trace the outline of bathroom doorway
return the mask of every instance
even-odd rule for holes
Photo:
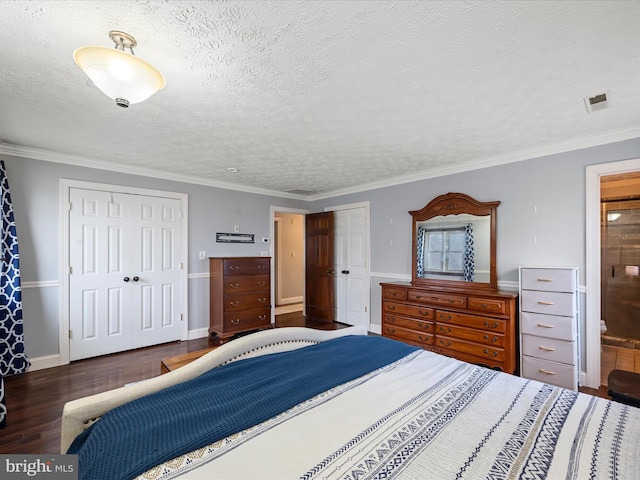
[[[610,370],[617,369],[632,371],[640,371],[640,172],[601,177],[601,316],[606,330],[602,337],[602,356],[601,360],[602,384],[606,385],[606,379]]]

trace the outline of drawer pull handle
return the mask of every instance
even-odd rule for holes
[[[423,298],[422,295],[415,295],[415,298],[419,300]]]
[[[494,322],[494,323],[490,325],[491,324],[487,321],[485,321],[484,324],[487,327],[494,328],[498,327],[498,326],[497,322]]]
[[[493,351],[491,354],[491,356],[495,357],[499,354],[498,353],[497,351]],[[489,354],[490,356],[490,352],[486,349],[484,349],[484,354],[488,356]]]
[[[266,321],[267,316],[263,314],[264,315],[259,315],[259,319],[264,321],[265,319]]]
[[[233,266],[230,266],[230,270],[237,271],[239,270],[239,266],[235,265],[231,265]]]
[[[537,325],[538,327],[547,328],[554,328],[554,325],[551,325],[538,323]]]
[[[235,320],[231,320],[231,323],[235,325],[238,325],[240,323],[240,319],[233,319]]]
[[[537,281],[544,282],[552,282],[555,280],[551,278],[537,278]]]
[[[239,283],[231,283],[228,285],[232,288],[239,288]]]
[[[451,304],[455,303],[455,300],[454,299],[450,299],[447,301]]]
[[[485,309],[488,308],[488,305],[483,303],[482,305],[481,303],[481,307]]]
[[[537,347],[542,350],[551,352],[557,350],[554,348],[542,346]]]
[[[446,328],[446,329],[442,326],[440,326],[440,331],[443,333],[449,333],[451,332],[451,328]]]
[[[387,305],[387,309],[389,310],[393,310],[391,311],[395,310],[396,307],[393,305]]]
[[[265,269],[266,265],[260,264],[258,264],[257,267],[258,270],[262,270]]]
[[[556,304],[554,302],[544,301],[539,301],[536,303],[543,305],[552,305]]]
[[[426,323],[420,323],[419,326],[419,328],[429,331],[431,326],[430,324]]]
[[[427,337],[422,336],[424,335],[418,335],[419,339],[424,342],[428,342],[429,340],[429,338]]]
[[[265,303],[267,299],[263,297],[264,298],[258,298],[258,302],[265,304],[263,303]]]
[[[259,281],[257,282],[259,286],[264,286],[266,285],[266,281]]]
[[[544,370],[546,369],[539,368],[539,372],[542,373],[544,373],[550,375],[555,375],[556,373],[552,371]]]
[[[429,311],[427,311],[419,310],[419,314],[422,316],[429,316]]]
[[[240,302],[238,301],[230,301],[230,304],[233,306],[239,306]]]
[[[451,341],[447,341],[445,344],[445,341],[442,339],[440,339],[440,344],[443,346],[447,347],[451,345]]]
[[[484,340],[489,341],[489,340],[493,343],[497,342],[498,338],[499,337],[494,336],[494,337],[490,339],[488,335],[484,335]]]
[[[441,320],[446,321],[450,321],[452,317],[449,315],[441,314],[440,317]]]
[[[391,334],[394,334],[395,333],[395,329],[389,328],[387,328],[387,332]]]

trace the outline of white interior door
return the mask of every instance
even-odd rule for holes
[[[70,201],[69,224],[69,258],[70,262],[69,295],[70,360],[76,360],[180,339],[181,284],[180,259],[180,200],[156,197],[71,188],[69,192]]]
[[[175,199],[133,195],[131,199],[131,223],[130,264],[131,287],[133,297],[131,305],[132,347],[137,348],[180,339],[181,270],[180,251],[180,201]]]
[[[335,321],[352,325],[362,325],[369,329],[370,315],[368,311],[369,297],[369,283],[366,215],[365,207],[340,210],[334,211],[335,247],[336,309]]]

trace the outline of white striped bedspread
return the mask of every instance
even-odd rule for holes
[[[438,479],[640,479],[640,409],[468,364],[427,351],[418,351],[384,368],[318,396],[262,424],[150,470],[139,478],[250,479],[410,479],[421,480]]]

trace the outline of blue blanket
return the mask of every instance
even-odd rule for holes
[[[290,408],[331,388],[364,375],[407,355],[418,348],[381,337],[367,336],[347,336],[296,350],[243,360],[216,368],[197,378],[134,401],[112,410],[75,439],[67,453],[79,455],[79,479],[111,480],[132,478],[159,464],[258,424]]]

